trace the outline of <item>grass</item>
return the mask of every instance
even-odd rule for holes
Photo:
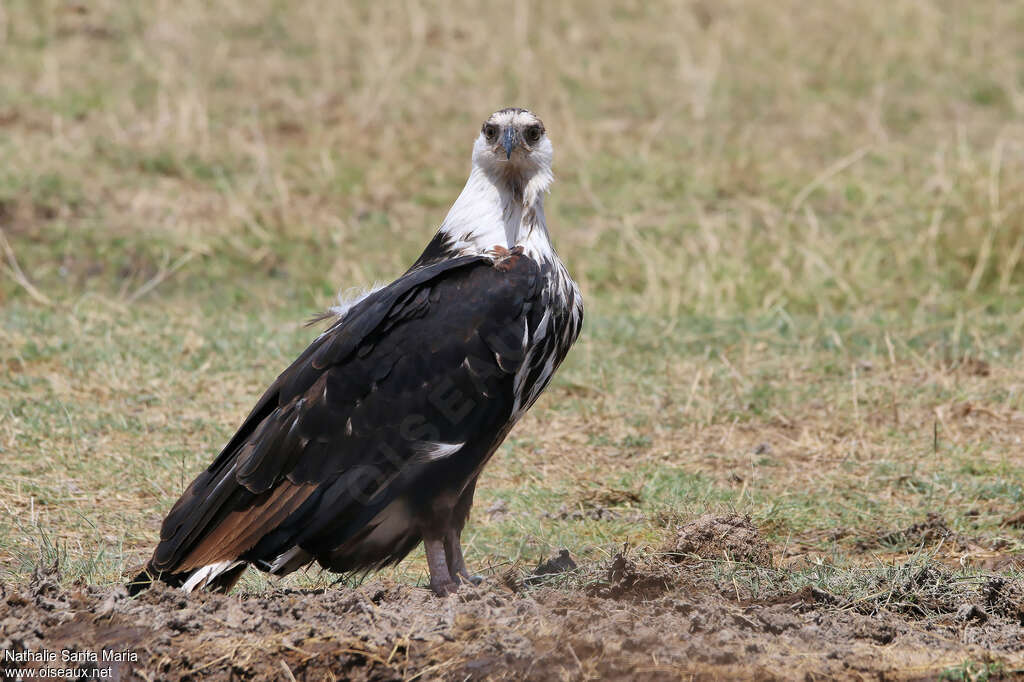
[[[1020,672],[1016,670],[1007,671],[1003,665],[997,662],[989,663],[967,660],[960,665],[946,669],[942,673],[940,679],[968,682],[986,682],[991,679],[1001,679],[1010,674]]]
[[[778,564],[797,587],[808,565],[824,562],[845,577],[832,582],[852,596],[862,571],[909,570],[925,548],[930,559],[984,571],[1023,551],[1021,530],[1003,523],[1024,504],[1022,328],[1024,324],[1024,8],[1002,2],[775,3],[516,3],[497,12],[457,0],[430,7],[415,3],[144,2],[75,4],[14,0],[0,8],[0,222],[5,273],[0,285],[0,580],[25,581],[39,560],[61,559],[66,580],[116,583],[152,549],[160,519],[192,476],[212,458],[267,384],[316,334],[300,323],[346,287],[393,278],[417,255],[461,187],[478,121],[507,103],[528,106],[542,115],[555,143],[557,183],[546,207],[556,244],[585,292],[588,313],[584,335],[545,397],[514,433],[485,473],[467,540],[470,561],[480,566],[528,565],[564,546],[583,557],[606,557],[623,543],[658,548],[668,519],[713,509],[750,512],[779,549]],[[893,533],[922,521],[937,512],[964,543],[919,542]],[[426,568],[419,555],[394,570],[402,580],[421,580]],[[263,590],[266,580],[252,575],[245,588]],[[970,661],[956,674],[980,680]],[[618,502],[601,491],[631,491]],[[329,581],[315,572],[296,581]]]

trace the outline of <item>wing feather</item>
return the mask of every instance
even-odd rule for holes
[[[411,548],[409,535],[386,533],[400,543],[399,556],[337,555],[359,538],[374,537],[373,525],[386,517],[393,525],[395,514],[383,514],[401,490],[408,490],[431,462],[422,457],[422,442],[463,443],[502,437],[511,412],[512,376],[523,360],[522,344],[528,330],[526,318],[539,296],[539,268],[527,257],[500,271],[482,257],[464,257],[412,271],[391,285],[368,295],[316,340],[278,377],[209,468],[197,477],[167,515],[150,565],[152,572],[177,574],[220,561],[241,558],[266,564],[297,546],[339,571],[399,559]],[[473,447],[441,460],[447,466]]]

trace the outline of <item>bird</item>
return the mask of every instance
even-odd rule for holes
[[[470,176],[432,239],[412,266],[392,283],[339,302],[323,315],[330,325],[272,383],[212,463],[191,482],[163,520],[158,543],[144,568],[127,585],[133,595],[159,581],[186,590],[229,591],[249,566],[279,577],[313,564],[340,575],[362,575],[399,562],[423,542],[432,592],[442,597],[483,580],[468,570],[460,543],[480,473],[516,423],[537,400],[579,336],[584,318],[581,292],[552,246],[542,204],[552,182],[552,145],[542,120],[526,108],[503,108],[486,118],[474,140]]]

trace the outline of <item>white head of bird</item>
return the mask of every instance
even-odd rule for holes
[[[493,113],[483,124],[473,146],[471,174],[464,188],[442,224],[441,231],[447,234],[454,248],[465,253],[484,253],[498,244],[510,249],[518,245],[538,257],[551,250],[543,210],[543,196],[553,180],[551,168],[553,149],[542,121],[532,112],[519,108],[506,108]]]

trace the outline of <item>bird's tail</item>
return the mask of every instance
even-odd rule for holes
[[[157,571],[149,563],[130,581],[126,585],[129,595],[134,596],[149,588],[157,581],[172,587],[179,587],[188,593],[198,588],[213,592],[226,593],[235,585],[248,565],[244,560],[234,562],[224,562],[181,573],[169,573]]]

